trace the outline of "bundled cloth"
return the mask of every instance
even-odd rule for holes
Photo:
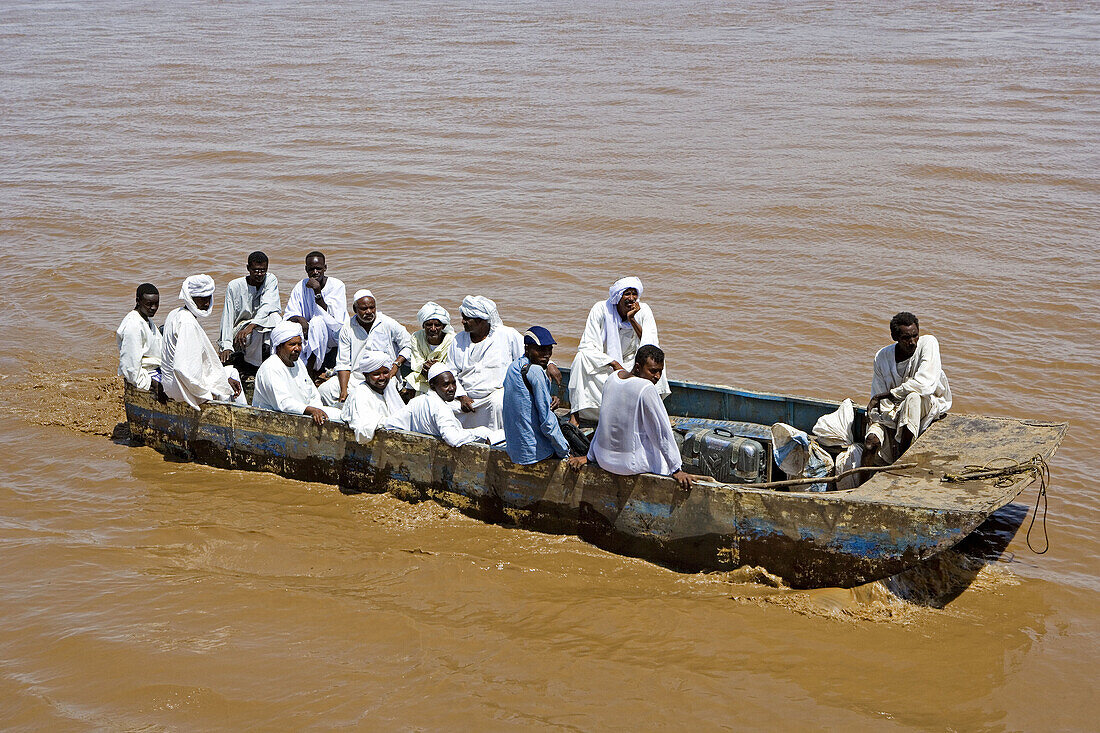
[[[855,408],[851,398],[846,398],[837,410],[818,419],[813,429],[813,435],[821,445],[844,448],[835,459],[836,474],[840,474],[861,465],[863,454],[863,444],[855,439]],[[836,482],[836,490],[844,490],[854,488],[864,480],[858,475],[851,475]]]
[[[774,458],[778,467],[791,478],[820,478],[832,475],[834,468],[834,461],[827,451],[819,445],[804,432],[784,423],[775,423],[771,428],[773,443]],[[829,490],[830,485],[826,482],[810,484],[806,490],[812,492],[823,492]]]

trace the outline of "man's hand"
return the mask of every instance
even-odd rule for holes
[[[640,301],[635,301],[632,305],[628,307],[626,316],[628,320],[633,321],[636,314],[640,311],[641,303]]]
[[[888,391],[871,397],[867,405],[866,411],[869,413],[878,406],[882,399],[893,397]]]
[[[426,376],[431,367],[437,363],[437,360],[429,359],[425,361],[420,373]]]
[[[342,403],[345,402],[348,396],[348,388],[346,385],[342,385],[338,399],[338,401]]]
[[[389,379],[393,379],[398,373],[400,368],[400,363],[394,363],[391,367],[388,375]]]
[[[309,278],[306,282],[306,287],[314,291],[319,295],[322,290],[322,286],[319,279],[314,278]]]
[[[456,398],[460,403],[462,412],[467,413],[474,412],[473,402],[472,398],[464,395]]]
[[[324,410],[320,408],[311,406],[306,406],[304,409],[304,414],[309,415],[313,420],[315,424],[319,426],[323,425],[327,422],[328,418]]]
[[[309,322],[302,317],[298,316],[293,316],[287,319],[294,322],[299,324],[303,329],[303,339],[308,339],[309,326]]]
[[[556,385],[560,387],[562,383],[563,378],[559,368],[553,362],[549,362],[546,368],[546,373],[553,382]]]
[[[550,406],[551,412],[559,408],[561,404],[560,398],[556,395],[551,397]]]
[[[250,323],[240,330],[234,337],[233,342],[235,348],[243,351],[249,338],[256,327],[255,323]]]
[[[677,480],[681,488],[687,490],[691,489],[692,480],[692,476],[682,470],[678,470],[670,476]]]
[[[233,391],[232,397],[235,398],[241,394],[243,388],[240,382],[233,378],[229,378],[228,381]]]
[[[219,355],[220,360],[223,365],[229,362],[234,352],[229,349],[225,349],[220,352]]]
[[[572,456],[567,459],[568,466],[571,470],[578,472],[587,464],[588,460],[587,456]]]

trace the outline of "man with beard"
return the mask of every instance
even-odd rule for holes
[[[321,385],[319,389],[323,403],[329,406],[339,405],[347,399],[350,388],[364,383],[364,374],[355,368],[365,351],[380,352],[388,356],[391,379],[397,374],[402,364],[412,358],[411,338],[406,328],[392,318],[377,310],[377,301],[370,290],[362,289],[355,293],[353,303],[354,317],[342,326],[337,341],[336,374]]]
[[[452,366],[458,389],[454,407],[462,425],[468,428],[481,426],[496,430],[503,428],[503,384],[508,367],[523,354],[523,338],[515,329],[505,326],[500,319],[495,302],[482,296],[465,296],[460,307],[464,331],[457,334],[448,351],[447,362]]]
[[[368,443],[373,439],[376,430],[384,420],[405,407],[404,403],[397,388],[397,380],[393,379],[392,362],[388,354],[368,350],[361,354],[356,370],[365,376],[363,383],[351,390],[343,405],[341,414],[344,422],[354,430],[357,442]]]
[[[294,321],[285,320],[276,325],[271,334],[271,341],[274,352],[262,364],[256,374],[253,407],[293,414],[309,415],[317,425],[322,425],[329,420],[340,420],[340,411],[322,405],[318,391],[300,358],[303,351],[303,333],[301,325]]]

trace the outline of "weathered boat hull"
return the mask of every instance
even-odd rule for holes
[[[950,500],[921,501],[924,490],[944,492],[938,480],[945,467],[961,467],[958,456],[934,444],[937,430],[946,438],[990,419],[955,415],[932,427],[910,450],[922,464],[907,472],[878,476],[856,491],[818,494],[754,489],[746,486],[697,482],[689,492],[670,479],[650,474],[622,478],[592,467],[575,474],[560,460],[528,466],[513,465],[504,451],[477,444],[456,449],[420,434],[379,430],[371,444],[356,443],[353,432],[341,424],[316,425],[305,417],[211,402],[198,412],[181,403],[160,404],[149,394],[127,386],[126,411],[132,438],[172,457],[229,469],[267,471],[291,478],[339,485],[346,492],[390,493],[407,501],[433,500],[485,521],[511,523],[533,530],[573,534],[613,552],[645,558],[685,571],[718,571],[746,565],[762,566],[795,587],[855,585],[894,574],[959,542],[995,510],[1010,501],[1033,480],[1025,475],[1009,488],[996,488],[986,481],[951,487]],[[1051,455],[1064,434],[1065,425],[1035,427],[1014,420],[1013,450]],[[723,388],[677,384],[681,396],[695,388],[699,404],[714,398],[714,391],[729,391],[720,400],[759,398],[777,405],[751,405],[756,412],[793,410],[776,396],[759,396]],[[803,422],[831,409],[833,404],[796,398],[803,403],[792,422]]]

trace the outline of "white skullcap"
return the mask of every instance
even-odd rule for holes
[[[360,298],[369,297],[374,298],[373,294],[370,290],[366,289],[360,289],[355,292],[353,298],[353,303],[357,302]]]
[[[444,373],[453,373],[453,369],[450,365],[443,362],[438,362],[431,367],[430,368],[427,377],[429,383],[436,377]]]
[[[183,283],[179,297],[185,304],[188,309],[197,316],[204,317],[211,313],[213,305],[212,299],[209,307],[201,311],[194,302],[193,298],[212,296],[215,291],[215,284],[213,278],[205,274],[188,276]]]
[[[639,297],[642,295],[643,289],[642,283],[639,278],[631,276],[622,278],[616,281],[609,289],[609,294],[608,303],[613,305],[618,303],[626,289],[633,288],[637,290]]]
[[[357,370],[365,374],[370,374],[382,368],[391,366],[392,361],[388,355],[382,352],[369,350],[364,350],[360,356]]]
[[[441,306],[434,302],[428,301],[417,313],[417,322],[423,327],[424,321],[432,319],[436,319],[442,322],[445,326],[450,325],[451,320],[448,311]]]
[[[274,349],[280,345],[296,337],[301,337],[303,334],[303,330],[300,324],[295,321],[287,320],[282,320],[273,329],[270,334],[271,348]]]
[[[501,324],[501,320],[497,310],[497,306],[493,300],[482,296],[466,296],[463,300],[460,307],[460,312],[464,315],[471,318],[480,318],[490,322],[493,326]]]

